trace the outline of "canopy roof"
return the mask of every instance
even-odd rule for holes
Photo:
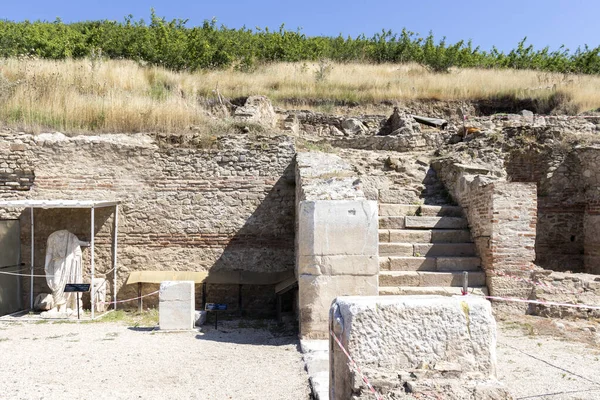
[[[87,200],[0,200],[0,208],[41,208],[45,209],[58,208],[93,208],[110,207],[118,205],[121,202],[117,201]]]

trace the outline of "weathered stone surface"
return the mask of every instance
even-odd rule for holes
[[[353,359],[371,380],[377,390],[400,390],[406,395],[406,385],[408,381],[416,394],[422,391],[419,386],[432,387],[426,383],[440,383],[440,370],[447,374],[444,378],[451,378],[451,387],[445,385],[447,398],[458,399],[465,393],[473,394],[474,387],[487,381],[492,385],[501,388],[495,379],[496,369],[496,324],[492,315],[490,303],[480,298],[466,296],[449,298],[439,296],[417,297],[384,296],[375,298],[359,297],[339,297],[332,306],[332,325],[334,332],[340,332],[340,340]],[[360,379],[349,366],[347,358],[332,338],[330,348],[334,349],[330,357],[330,399],[348,399],[369,391],[360,390]],[[502,399],[510,398],[506,394],[495,398]],[[465,397],[481,399],[486,397]]]
[[[436,271],[436,258],[432,257],[420,257],[408,256],[406,257],[390,257],[390,269],[397,271],[412,271],[423,270]]]
[[[424,244],[415,244],[414,249],[415,255],[422,256],[438,256],[453,257],[476,256],[476,249],[474,243],[426,243]]]
[[[244,106],[237,108],[234,113],[234,119],[235,119],[241,122],[248,122],[255,123],[269,127],[274,127],[277,121],[277,116],[269,99],[265,96],[256,95],[248,97],[244,105]]]
[[[405,217],[405,226],[408,228],[419,228],[452,229],[463,229],[468,227],[468,223],[465,218],[449,217],[409,216]]]
[[[411,271],[380,271],[380,277],[379,282],[381,286],[435,286],[462,287],[463,281],[463,272]],[[486,277],[484,273],[480,271],[471,271],[468,275],[468,280],[469,286],[479,287],[486,285]]]
[[[54,303],[52,294],[43,293],[39,293],[36,297],[34,301],[34,310],[39,311],[47,311],[51,310],[54,306]]]
[[[382,255],[408,256],[414,256],[414,249],[412,244],[406,243],[381,243],[379,246],[379,253]]]
[[[194,295],[194,281],[166,281],[161,283],[159,295],[159,326],[161,330],[192,330],[196,322],[194,304],[195,300]]]
[[[359,119],[353,118],[349,118],[342,121],[342,128],[346,134],[350,134],[353,135],[365,132],[366,130],[365,126],[362,123]]]
[[[378,251],[378,233],[377,204],[373,201],[354,201],[340,200],[338,201],[306,201],[300,202],[298,212],[298,252],[299,256],[308,255],[376,255]]]
[[[340,275],[333,276],[325,275],[316,276],[312,275],[302,275],[298,277],[299,293],[299,309],[300,337],[307,339],[326,339],[329,335],[328,323],[329,317],[329,308],[333,300],[337,297],[343,295],[351,295],[376,296],[378,292],[378,275],[364,276]]]
[[[319,275],[353,275],[357,276],[366,275],[377,275],[379,268],[379,263],[377,255],[340,255],[322,256],[310,255],[304,256],[300,255],[298,258],[298,274]]]

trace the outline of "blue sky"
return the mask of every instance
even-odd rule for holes
[[[266,27],[276,29],[284,22],[287,29],[295,30],[299,26],[306,35],[357,35],[363,33],[369,36],[384,28],[399,31],[404,27],[425,36],[431,30],[438,39],[445,35],[451,43],[462,39],[472,39],[474,44],[488,50],[494,45],[505,51],[512,49],[524,37],[538,48],[546,46],[556,50],[562,43],[572,50],[587,43],[591,48],[600,45],[600,31],[598,21],[600,13],[600,2],[596,0],[509,0],[494,2],[484,0],[472,1],[410,0],[389,0],[369,1],[359,0],[333,1],[303,0],[291,2],[280,0],[229,1],[225,0],[156,0],[152,1],[126,0],[29,0],[18,2],[3,0],[0,9],[0,19],[19,20],[54,20],[57,16],[66,22],[105,19],[120,20],[132,13],[135,19],[148,19],[150,7],[154,7],[158,15],[169,19],[176,18],[189,19],[189,25],[199,25],[203,20],[217,17],[218,23],[233,27]]]

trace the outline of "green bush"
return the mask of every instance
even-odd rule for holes
[[[446,72],[452,67],[509,68],[567,73],[600,74],[600,46],[595,48],[583,47],[571,52],[561,46],[558,50],[550,51],[548,47],[537,50],[524,39],[511,52],[505,53],[494,48],[488,52],[472,47],[472,42],[447,43],[444,37],[438,42],[431,33],[425,38],[404,29],[398,34],[386,29],[370,37],[363,35],[356,37],[308,37],[300,31],[289,31],[282,25],[278,30],[241,28],[233,29],[217,25],[216,20],[206,21],[200,26],[188,27],[187,20],[178,19],[167,21],[152,10],[148,24],[142,19],[135,21],[130,14],[121,22],[103,20],[65,24],[59,18],[53,22],[24,22],[0,21],[0,57],[34,56],[51,59],[97,57],[98,53],[113,59],[131,59],[176,70],[193,70],[234,67],[244,71],[252,71],[259,63],[329,60],[339,62],[397,63],[416,62],[435,72]]]

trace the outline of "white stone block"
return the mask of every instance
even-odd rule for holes
[[[159,296],[159,326],[161,330],[192,330],[196,321],[195,314],[194,281],[166,281],[161,282]]]
[[[378,255],[378,216],[377,203],[373,201],[320,200],[318,201],[304,201],[299,203],[298,232],[298,255]]]
[[[432,370],[447,369],[448,364],[461,371],[461,379],[494,379],[496,372],[496,326],[490,303],[484,299],[467,296],[446,297],[438,296],[398,296],[364,297],[338,297],[333,304],[331,311],[334,320],[329,322],[334,332],[339,333],[341,342],[361,369],[374,370],[382,373],[425,369]],[[334,394],[333,399],[351,398],[352,382],[360,380],[348,366],[348,359],[331,337],[333,353],[330,359],[330,384]]]

